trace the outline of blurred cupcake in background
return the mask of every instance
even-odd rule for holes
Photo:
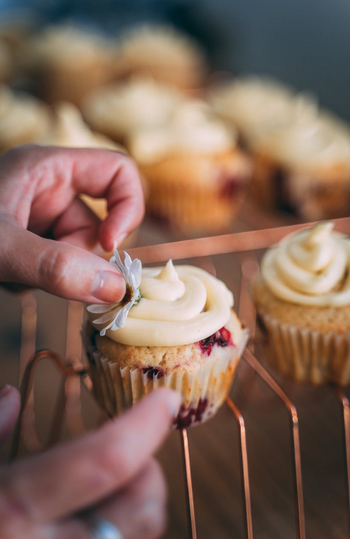
[[[41,96],[50,103],[64,100],[79,104],[84,95],[93,88],[109,81],[113,78],[112,69],[113,63],[111,50],[109,42],[102,36],[67,24],[45,27],[22,47],[23,63],[28,71],[34,78]]]
[[[0,36],[1,50],[4,44],[7,50],[6,56],[10,62],[10,79],[22,75],[22,68],[23,66],[22,57],[25,47],[22,47],[25,42],[33,35],[38,23],[37,19],[31,11],[26,12],[22,10],[19,12],[15,12],[11,15],[6,16],[3,13],[0,22]],[[2,82],[5,79],[1,78]],[[9,77],[5,80],[8,81]]]
[[[0,87],[0,151],[3,152],[17,145],[34,142],[48,130],[51,120],[51,114],[47,105],[29,95],[25,94],[14,93],[5,84]]]
[[[49,128],[45,133],[35,141],[38,144],[46,146],[53,146],[83,148],[95,148],[108,149],[123,153],[127,153],[124,147],[116,144],[105,136],[98,133],[92,132],[83,119],[80,112],[76,106],[70,103],[63,102],[57,104],[54,109],[54,116]],[[102,220],[106,218],[107,214],[107,204],[105,199],[95,199],[83,193],[80,197],[94,212]]]
[[[206,60],[203,52],[195,40],[171,26],[151,24],[137,26],[120,38],[119,53],[128,75],[141,75],[152,76],[154,80],[173,85],[186,90],[202,87],[206,69]]]
[[[280,122],[282,117],[286,122],[293,112],[295,95],[291,88],[272,79],[254,76],[247,76],[217,83],[210,88],[207,95],[209,102],[219,116],[233,124],[238,131],[243,142],[249,147],[252,138],[256,132],[263,131],[272,124]]]
[[[256,136],[251,145],[252,152],[254,156],[254,173],[252,185],[252,191],[257,200],[262,201],[269,207],[285,209],[294,213],[304,219],[316,220],[340,217],[349,215],[350,201],[350,129],[335,117],[324,113],[305,115],[289,122],[277,124]]]
[[[119,142],[127,143],[130,133],[141,128],[161,125],[167,122],[174,111],[184,99],[180,92],[169,85],[157,83],[152,78],[134,78],[123,83],[113,84],[97,89],[86,97],[82,106],[84,116],[91,127]]]
[[[137,130],[131,133],[128,143],[129,150],[147,181],[149,191],[146,205],[150,214],[169,221],[177,227],[185,231],[207,232],[225,230],[234,218],[251,174],[250,160],[237,148],[237,138],[213,112],[207,104],[201,101],[194,100],[185,102],[176,109],[167,123],[157,126]]]
[[[253,157],[253,175],[249,193],[252,200],[261,207],[274,210],[278,209],[290,211],[307,220],[341,217],[348,214],[350,203],[350,129],[343,121],[319,108],[316,99],[305,93],[297,93],[285,86],[269,79],[254,77],[247,77],[224,83],[210,90],[208,96],[209,101],[219,115],[231,124],[237,127],[244,145]]]

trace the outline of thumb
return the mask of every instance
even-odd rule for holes
[[[0,260],[0,281],[4,282],[19,283],[32,287],[38,288],[61,297],[85,302],[100,303],[106,302],[111,303],[120,301],[125,295],[125,281],[119,271],[107,261],[85,250],[67,243],[44,239],[16,225],[8,225],[2,228],[4,232]]]
[[[4,386],[0,387],[0,441],[6,438],[6,437],[13,428],[17,419],[19,411],[20,405],[20,399],[19,392],[13,387],[9,385]]]

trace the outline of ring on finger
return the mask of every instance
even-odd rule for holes
[[[101,517],[95,516],[89,520],[89,531],[91,535],[91,539],[123,539],[122,535],[116,526],[109,521]]]

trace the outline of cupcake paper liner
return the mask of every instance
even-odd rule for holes
[[[90,373],[96,398],[100,405],[112,416],[118,415],[139,401],[143,396],[160,387],[167,387],[179,392],[183,398],[183,404],[173,426],[180,427],[185,427],[203,422],[214,415],[225,399],[231,386],[239,359],[242,354],[248,339],[248,330],[244,329],[239,347],[235,347],[230,357],[219,360],[216,358],[210,359],[202,366],[192,373],[184,372],[179,374],[175,371],[168,375],[137,368],[133,369],[129,367],[119,368],[117,364],[105,357],[90,345],[87,349],[91,369]]]
[[[307,328],[302,329],[282,323],[268,315],[259,313],[260,318],[268,334],[268,346],[269,352],[267,358],[271,366],[283,375],[290,377],[296,381],[317,385],[329,382],[335,382],[341,385],[347,385],[350,381],[350,333],[340,334],[332,331],[325,333]]]

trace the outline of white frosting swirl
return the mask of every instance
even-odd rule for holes
[[[85,99],[83,104],[84,114],[94,127],[115,136],[126,136],[133,130],[165,123],[183,99],[182,95],[175,89],[165,84],[157,83],[150,78],[139,77],[122,84],[113,84],[94,91]]]
[[[107,336],[119,343],[138,346],[174,346],[194,343],[211,335],[227,324],[230,318],[233,301],[232,294],[223,283],[203,270],[192,266],[179,266],[175,268],[170,260],[164,268],[143,268],[140,288],[141,296],[139,303],[131,308],[124,327],[115,331],[107,330]],[[89,314],[93,323],[93,315]],[[96,323],[96,328],[100,329]]]
[[[122,53],[132,68],[147,66],[151,64],[169,65],[167,64],[184,66],[191,68],[204,65],[204,57],[197,43],[186,35],[176,30],[170,26],[152,24],[146,25],[138,26],[122,37],[120,45]]]
[[[33,38],[28,47],[28,53],[30,57],[30,62],[34,65],[68,65],[75,65],[78,61],[80,65],[88,65],[93,62],[107,58],[109,53],[107,40],[102,36],[82,29],[74,26],[62,24],[45,28],[42,32]]]
[[[350,130],[344,126],[340,120],[330,115],[323,114],[313,117],[309,116],[296,118],[291,122],[274,126],[258,136],[254,142],[254,148],[285,165],[294,168],[312,169],[332,165],[343,165],[350,170]]]
[[[0,145],[8,148],[14,145],[22,143],[26,143],[35,141],[37,137],[42,135],[48,128],[50,121],[49,113],[45,105],[31,96],[25,94],[19,95],[14,94],[6,85],[0,86]]]
[[[263,278],[270,291],[278,298],[291,303],[313,306],[344,306],[350,304],[350,240],[342,236],[332,234],[333,223],[326,222],[286,238],[277,246],[266,253],[263,258],[261,269]]]
[[[251,76],[240,78],[217,85],[209,93],[209,101],[217,113],[223,117],[233,122],[248,140],[255,137],[257,133],[263,132],[271,126],[278,125],[281,121],[285,123],[290,122],[293,118],[308,115],[314,115],[317,110],[317,104],[313,98],[306,94],[294,94],[290,88],[278,82],[270,79]]]
[[[47,145],[67,147],[102,148],[125,152],[125,150],[106,137],[102,135],[92,132],[88,126],[84,121],[78,108],[71,103],[63,102],[55,106],[56,117],[51,129],[42,137],[37,142],[42,145]]]
[[[158,161],[171,153],[189,153],[194,152],[202,154],[213,154],[232,150],[236,141],[236,134],[227,128],[223,121],[218,118],[207,104],[199,100],[189,100],[177,108],[168,122],[153,128],[140,130],[131,134],[129,142],[130,152],[137,162],[144,164]]]

